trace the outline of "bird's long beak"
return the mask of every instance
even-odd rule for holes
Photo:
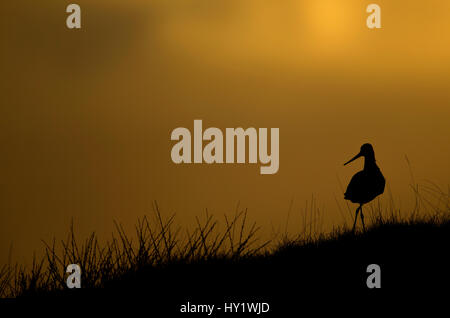
[[[362,156],[361,152],[359,153],[347,162],[343,165],[346,165],[358,158]]]

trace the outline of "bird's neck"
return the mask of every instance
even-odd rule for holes
[[[364,156],[365,161],[364,164],[364,170],[367,170],[377,168],[377,167],[374,155]]]

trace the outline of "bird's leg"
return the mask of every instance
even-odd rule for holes
[[[359,206],[356,210],[355,214],[355,218],[353,226],[352,231],[354,234],[357,219],[358,213],[360,209],[360,208]]]
[[[361,219],[364,232],[365,232],[364,216],[363,214],[362,207],[361,205],[360,208],[360,215]]]

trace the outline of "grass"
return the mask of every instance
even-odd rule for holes
[[[219,222],[206,212],[203,218],[196,218],[196,228],[192,232],[175,226],[175,216],[164,219],[156,203],[153,215],[138,220],[133,238],[127,235],[120,224],[115,223],[116,231],[108,242],[100,244],[95,232],[81,243],[76,238],[72,224],[67,238],[59,242],[44,243],[46,256],[39,260],[34,258],[31,268],[8,264],[0,269],[0,296],[27,299],[38,297],[99,297],[105,296],[136,297],[146,295],[156,303],[167,303],[169,294],[171,304],[185,301],[187,296],[218,297],[245,295],[258,295],[275,303],[281,299],[285,300],[294,295],[301,295],[305,301],[317,292],[323,295],[332,290],[368,292],[365,284],[367,264],[378,263],[383,269],[383,286],[389,290],[429,290],[441,284],[449,265],[447,258],[450,224],[450,195],[431,184],[423,187],[412,187],[416,195],[415,208],[405,217],[392,203],[384,207],[379,200],[364,211],[369,215],[370,225],[366,232],[352,233],[346,224],[328,233],[314,231],[322,219],[314,215],[317,210],[315,204],[310,204],[310,222],[306,222],[301,232],[294,235],[286,233],[274,241],[259,241],[257,224],[248,222],[247,211],[237,211],[232,219],[225,216],[222,230]],[[82,288],[78,290],[67,290],[65,269],[68,264],[79,264],[82,269]]]
[[[44,242],[46,256],[38,261],[35,256],[30,269],[17,265],[4,265],[0,272],[0,297],[16,297],[27,296],[66,289],[66,276],[65,269],[68,264],[78,264],[83,270],[83,288],[102,288],[109,282],[119,279],[125,275],[135,272],[148,267],[160,267],[175,263],[182,263],[186,264],[217,259],[228,259],[233,260],[254,256],[264,249],[270,241],[260,243],[256,235],[259,229],[254,222],[248,227],[247,216],[247,211],[236,212],[232,220],[225,216],[225,231],[219,231],[219,223],[207,211],[203,221],[196,217],[197,226],[193,232],[186,230],[183,236],[179,227],[175,229],[174,224],[175,214],[164,220],[158,206],[155,201],[155,210],[152,221],[146,216],[138,220],[135,230],[135,236],[134,240],[127,235],[121,225],[115,222],[115,231],[111,240],[101,247],[97,236],[94,232],[81,244],[76,240],[73,222],[68,233],[68,237],[60,242],[59,251],[55,239],[51,244]]]

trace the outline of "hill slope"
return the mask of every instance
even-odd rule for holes
[[[132,302],[147,305],[151,312],[163,312],[171,317],[180,312],[185,304],[215,304],[216,310],[214,317],[232,314],[223,312],[224,303],[266,302],[271,307],[267,315],[283,318],[283,313],[302,312],[307,309],[318,311],[339,311],[338,306],[351,307],[364,304],[373,309],[390,305],[411,307],[415,301],[427,303],[431,300],[436,308],[439,304],[439,299],[448,294],[449,274],[448,246],[450,233],[450,221],[446,219],[442,221],[382,223],[373,225],[367,232],[354,234],[344,231],[310,242],[292,241],[281,245],[269,253],[237,258],[219,257],[188,262],[175,260],[160,266],[145,266],[134,271],[130,271],[111,281],[105,281],[102,288],[86,288],[56,292],[24,293],[23,300],[37,297],[41,300],[94,301],[99,304],[117,305]],[[365,282],[369,275],[366,271],[368,264],[378,264],[381,269],[381,289],[369,289]]]

